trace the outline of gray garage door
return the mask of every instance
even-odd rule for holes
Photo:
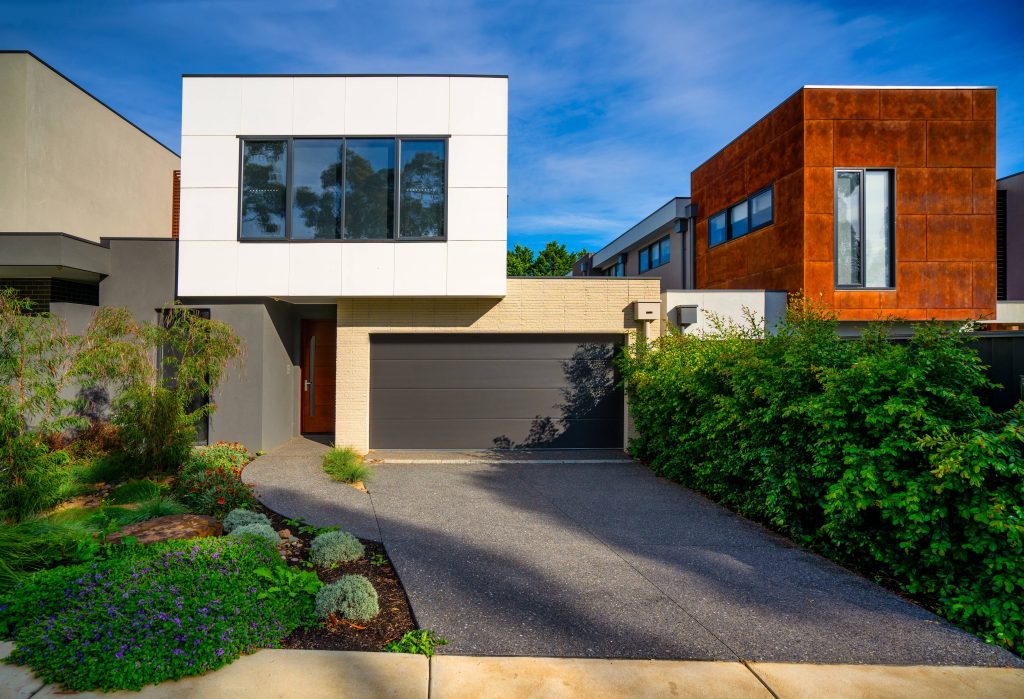
[[[374,448],[478,449],[486,448],[621,448],[623,441],[623,398],[613,360],[624,338],[614,335],[376,335],[371,337],[370,445]]]

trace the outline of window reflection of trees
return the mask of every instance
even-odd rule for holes
[[[562,362],[562,371],[565,378],[565,385],[561,390],[562,401],[558,406],[559,416],[535,416],[527,436],[518,444],[505,434],[493,439],[494,447],[500,449],[525,448],[556,448],[563,445],[571,445],[577,441],[572,431],[589,429],[579,422],[583,420],[600,419],[609,413],[609,401],[618,400],[614,362],[615,346],[604,343],[581,343],[576,348],[570,358]]]
[[[401,237],[439,237],[444,235],[444,160],[435,153],[420,151],[409,161],[403,164],[401,175],[400,233]]]
[[[243,195],[242,232],[244,236],[265,237],[284,237],[286,190],[286,141],[246,141],[243,167],[244,191]]]

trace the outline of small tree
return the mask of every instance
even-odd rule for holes
[[[588,253],[585,248],[575,252],[568,251],[565,245],[556,241],[551,241],[535,256],[532,250],[520,244],[516,244],[513,250],[507,252],[507,276],[566,276],[571,270],[576,261]]]

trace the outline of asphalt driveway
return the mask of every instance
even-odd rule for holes
[[[403,581],[419,623],[452,640],[444,651],[463,654],[704,659],[835,663],[1023,665],[1016,657],[953,627],[927,611],[818,556],[809,553],[684,488],[651,474],[644,466],[614,455],[579,452],[537,456],[569,460],[563,463],[493,462],[454,463],[473,456],[395,454],[401,461],[433,458],[453,463],[385,463],[377,465],[370,491],[382,536]]]
[[[781,538],[678,485],[659,478],[619,453],[588,452],[517,454],[514,461],[497,460],[492,453],[378,453],[368,497],[340,484],[320,483],[319,459],[299,459],[294,446],[286,459],[271,452],[245,471],[272,509],[322,524],[354,525],[361,537],[382,539],[400,575],[420,626],[433,629],[452,642],[442,650],[455,654],[896,664],[1024,666],[1018,658],[955,628],[929,612],[820,557],[801,550]]]

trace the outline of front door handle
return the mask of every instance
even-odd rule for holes
[[[307,392],[309,391],[310,383],[312,383],[308,380],[304,380],[304,391]]]

